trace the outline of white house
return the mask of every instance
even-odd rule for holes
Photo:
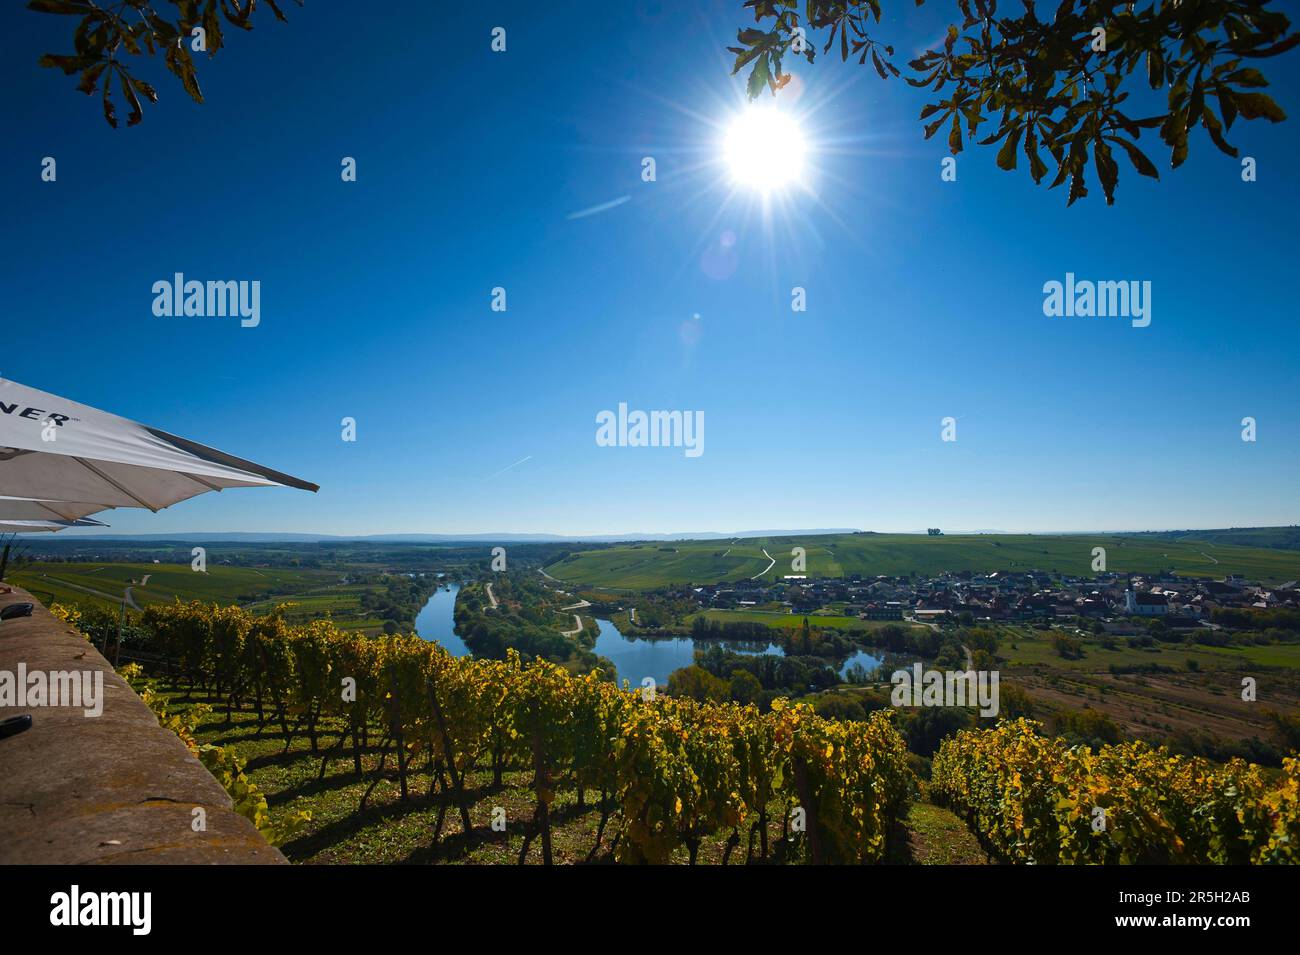
[[[1168,611],[1168,600],[1165,594],[1145,593],[1136,593],[1130,589],[1125,592],[1126,613],[1135,615],[1152,616],[1165,615]]]

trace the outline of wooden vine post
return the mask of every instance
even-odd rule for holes
[[[450,775],[453,789],[460,812],[464,832],[467,838],[472,829],[467,800],[463,784],[463,778],[457,768],[445,717],[438,699],[433,679],[429,678],[426,682],[429,700],[443,743],[444,758]]]

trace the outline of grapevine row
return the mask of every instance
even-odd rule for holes
[[[862,723],[819,719],[809,708],[779,700],[767,714],[752,706],[716,705],[620,689],[594,672],[578,676],[544,660],[524,664],[513,651],[505,660],[456,659],[436,644],[408,635],[370,637],[340,630],[327,620],[292,627],[277,613],[256,617],[240,609],[194,603],[150,606],[143,621],[181,680],[224,696],[228,710],[252,705],[260,728],[278,722],[289,746],[296,735],[305,735],[322,760],[345,756],[349,740],[355,771],[361,775],[363,753],[380,754],[369,796],[392,754],[403,799],[415,778],[413,767],[423,761],[431,789],[443,795],[433,838],[438,839],[447,810],[458,812],[466,833],[473,828],[464,778],[478,767],[490,768],[498,784],[506,767],[530,770],[536,804],[519,859],[539,840],[544,860],[551,861],[550,808],[559,790],[576,791],[579,803],[598,792],[601,820],[593,857],[613,814],[621,820],[612,848],[618,861],[664,863],[683,847],[693,862],[704,838],[727,833],[727,856],[745,838],[767,856],[767,826],[775,805],[799,808],[807,855],[812,862],[865,863],[883,860],[889,833],[915,787],[904,741],[885,712]],[[328,750],[322,750],[322,726],[344,727]]]
[[[1259,864],[1300,862],[1300,758],[1285,759],[1280,775],[1271,780],[1259,766],[1237,759],[1221,765],[1199,758],[1179,756],[1139,741],[1101,747],[1097,753],[1041,735],[1031,721],[1016,720],[992,730],[966,730],[943,742],[932,763],[931,796],[963,817],[990,853],[1008,862],[1100,864],[1127,863]]]

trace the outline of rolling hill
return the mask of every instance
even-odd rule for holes
[[[645,542],[577,552],[545,568],[550,577],[573,584],[646,591],[671,584],[703,584],[757,577],[772,580],[791,573],[791,549],[800,546],[806,551],[807,576],[936,575],[943,572],[1043,571],[1091,576],[1094,546],[1106,548],[1106,570],[1118,572],[1151,572],[1166,570],[1189,576],[1222,577],[1230,573],[1273,583],[1300,578],[1300,552],[1202,541],[1189,533],[1176,539],[1144,535],[1116,534],[1076,535],[967,535],[939,536],[866,533],[673,542]]]

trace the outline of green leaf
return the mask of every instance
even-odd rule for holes
[[[1025,152],[1030,161],[1030,171],[1035,184],[1039,184],[1048,170],[1046,164],[1041,158],[1038,152],[1037,131],[1031,120],[1024,142]]]
[[[178,45],[173,43],[168,45],[165,61],[168,69],[180,79],[187,93],[197,102],[202,103],[203,99],[188,48],[182,43]]]
[[[114,128],[118,127],[115,108],[111,98],[111,75],[105,76],[102,84],[103,96],[103,110],[105,118],[109,125]]]
[[[748,99],[755,99],[770,80],[769,61],[769,55],[765,51],[756,61],[748,79],[747,88]]]
[[[1119,137],[1109,137],[1109,141],[1117,144],[1125,150],[1133,166],[1138,173],[1144,176],[1159,179],[1157,167],[1135,144]]]
[[[1201,115],[1204,105],[1204,89],[1199,75],[1193,87],[1188,105],[1186,126],[1193,127]]]
[[[85,15],[91,13],[94,9],[92,5],[84,0],[29,0],[27,8],[34,11],[55,14],[78,15]]]
[[[46,54],[38,58],[38,65],[47,68],[57,68],[62,70],[67,76],[87,69],[95,63],[94,57]]]
[[[133,77],[129,77],[131,84],[137,93],[144,96],[154,103],[158,103],[158,95],[155,89],[148,83]]]
[[[119,67],[119,76],[121,89],[131,108],[127,118],[127,127],[137,125],[143,119],[143,112],[137,94],[129,80],[127,73]]]
[[[1114,204],[1114,191],[1118,181],[1118,165],[1115,161],[1111,151],[1104,141],[1096,140],[1094,146],[1094,161],[1108,206]]]
[[[1273,122],[1280,122],[1286,120],[1286,113],[1265,93],[1246,93],[1236,92],[1232,94],[1235,104],[1241,115],[1247,119],[1266,118]]]
[[[996,162],[999,168],[1008,171],[1014,170],[1017,165],[1017,158],[1016,153],[1022,133],[1024,127],[1016,127],[1011,131],[997,155]]]
[[[871,54],[873,65],[881,78],[886,80],[888,76],[885,66],[875,49],[872,49]]]
[[[209,57],[215,56],[218,50],[224,45],[220,21],[217,15],[215,0],[210,0],[203,16],[203,26],[206,34],[205,41]],[[277,8],[275,12],[280,19],[285,20]]]
[[[108,65],[107,60],[94,65],[83,71],[80,82],[77,87],[78,90],[88,95],[92,95],[96,87],[99,76]]]
[[[1233,50],[1244,56],[1256,58],[1275,56],[1300,44],[1300,33],[1295,33],[1282,41],[1269,47],[1249,49],[1245,43],[1240,45],[1236,43],[1230,44]]]
[[[1234,102],[1231,91],[1225,87],[1221,86],[1216,86],[1216,96],[1219,102],[1222,113],[1224,123],[1227,129],[1230,130],[1237,115],[1237,108]]]
[[[761,51],[760,47],[755,46],[747,49],[727,48],[737,53],[735,62],[732,71],[733,76],[757,56]]]
[[[1224,79],[1228,82],[1245,87],[1262,87],[1269,86],[1268,82],[1260,72],[1253,68],[1243,68],[1227,75]]]
[[[1067,166],[1070,177],[1069,192],[1067,207],[1080,198],[1086,197],[1088,193],[1085,177],[1086,159],[1086,147],[1082,145],[1085,141],[1078,139],[1071,150]]]
[[[1238,156],[1238,150],[1227,143],[1222,133],[1222,125],[1211,109],[1207,105],[1203,112],[1203,122],[1211,139],[1220,151],[1234,158]]]
[[[1171,148],[1171,164],[1173,168],[1179,167],[1186,159],[1188,152],[1187,131],[1184,115],[1180,110],[1170,113],[1161,129],[1161,137]]]
[[[1163,85],[1164,79],[1163,75],[1164,67],[1163,55],[1159,49],[1147,51],[1146,57],[1149,86],[1153,89],[1158,89]]]

